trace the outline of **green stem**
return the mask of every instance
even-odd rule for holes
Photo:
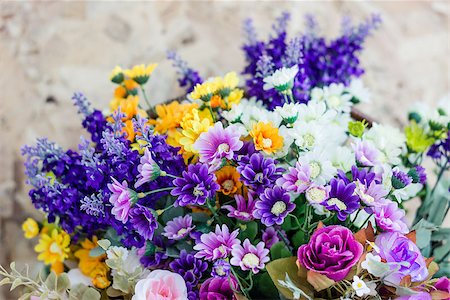
[[[240,278],[236,273],[233,267],[232,268],[232,265],[230,269],[233,275],[236,279],[243,295],[249,299],[250,299],[250,298],[247,292],[244,288],[244,287],[241,282],[242,281],[238,278]]]
[[[216,210],[211,204],[209,201],[209,199],[206,200],[206,201],[208,209],[212,212],[214,217],[219,224],[222,225],[222,222],[220,220]]]
[[[174,187],[164,187],[166,188],[162,188],[154,190],[144,193],[138,193],[138,197],[141,198],[142,198],[148,195],[164,191],[166,191],[174,189]]]
[[[289,216],[291,216],[296,221],[297,227],[295,228],[292,229],[298,229],[302,226],[301,225],[297,217],[298,216],[292,215],[294,214],[289,214]]]
[[[359,230],[364,227],[369,220],[371,218],[373,214],[370,214],[366,219],[364,222],[358,229]]]
[[[446,169],[446,167],[449,161],[449,159],[448,158],[442,167],[439,173],[435,184],[431,192],[430,197],[432,197],[442,177]]]
[[[176,179],[180,177],[167,173],[166,173],[162,176],[166,176]]]
[[[144,88],[141,84],[140,87],[145,100],[150,110],[152,109],[152,106],[149,101]]]
[[[216,122],[216,119],[213,111],[211,106],[209,104],[208,107],[209,110],[214,123]]]

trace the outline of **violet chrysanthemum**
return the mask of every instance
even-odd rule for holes
[[[260,200],[256,202],[255,207],[253,214],[254,217],[261,220],[262,223],[267,226],[280,225],[284,222],[285,217],[294,210],[295,204],[291,202],[290,196],[286,191],[276,185],[273,189],[269,188],[265,189],[264,193],[260,195]]]
[[[141,186],[143,184],[154,180],[160,176],[161,171],[159,167],[155,161],[154,161],[148,148],[145,148],[144,152],[144,156],[141,157],[139,167],[138,165],[138,169],[139,175],[138,173],[137,179],[138,179],[134,186],[137,188]]]
[[[225,225],[220,226],[216,224],[215,232],[206,233],[201,236],[200,242],[194,246],[194,250],[198,251],[195,255],[195,257],[200,258],[204,258],[207,260],[216,260],[222,258],[227,258],[230,253],[233,246],[240,243],[240,241],[237,237],[239,232],[237,229],[230,233],[229,228]]]
[[[289,192],[302,193],[310,186],[311,182],[310,178],[311,176],[311,170],[308,164],[302,165],[297,161],[295,168],[289,166],[289,171],[276,181],[276,184],[284,189]]]
[[[215,261],[213,266],[212,269],[211,276],[216,277],[227,277],[229,276],[231,271],[231,267],[229,263],[226,260],[220,259],[216,261]]]
[[[256,246],[252,245],[248,239],[245,239],[242,246],[239,244],[233,246],[231,254],[233,255],[230,261],[231,265],[238,266],[244,271],[251,270],[255,274],[259,273],[260,270],[264,269],[266,263],[270,260],[268,256],[269,250],[265,248],[264,242],[259,242]]]
[[[114,178],[112,178],[113,182],[112,184],[107,184],[108,188],[112,193],[109,199],[109,202],[114,205],[111,211],[115,218],[125,224],[128,220],[129,216],[129,211],[131,208],[132,202],[134,199],[134,192],[128,188],[128,183],[124,180],[121,184]]]
[[[188,300],[194,300],[198,299],[198,292],[197,285],[208,267],[207,263],[199,259],[195,258],[193,254],[188,253],[184,250],[182,250],[179,257],[172,261],[169,265],[172,270],[182,276],[186,284],[188,292]]]
[[[177,198],[174,204],[175,206],[198,205],[204,205],[207,199],[214,199],[216,191],[218,191],[220,187],[216,182],[216,178],[214,174],[210,174],[207,166],[199,163],[193,165],[189,165],[187,171],[183,171],[181,178],[177,178],[172,181],[175,187],[171,192],[171,195],[176,196]]]
[[[379,152],[371,142],[365,141],[357,141],[356,143],[352,144],[353,149],[355,152],[356,160],[360,165],[365,166],[372,166],[376,165],[379,161],[379,156],[380,156]]]
[[[272,186],[277,179],[281,177],[282,173],[284,170],[283,168],[277,167],[277,163],[274,159],[265,157],[260,152],[251,155],[250,160],[243,160],[239,162],[239,166],[236,168],[241,175],[241,181],[242,181],[256,192],[258,193],[262,193],[266,187]]]
[[[234,208],[234,207],[230,205],[226,205],[222,206],[222,208],[227,210],[230,212],[226,215],[229,217],[238,219],[246,222],[250,221],[254,219],[252,213],[254,209],[256,201],[253,196],[256,196],[253,192],[249,191],[248,194],[248,200],[244,200],[246,199],[241,195],[237,194],[234,197],[238,208]]]
[[[179,240],[184,238],[189,235],[189,233],[193,230],[195,226],[192,225],[192,218],[189,214],[185,216],[179,216],[168,222],[164,228],[164,233],[161,233],[169,239],[174,240]]]
[[[137,205],[130,210],[130,214],[131,222],[136,231],[146,240],[152,240],[154,232],[158,226],[158,223],[154,215],[151,210],[141,205]]]
[[[232,160],[235,152],[240,150],[244,144],[240,139],[240,134],[238,128],[234,125],[224,128],[222,122],[217,122],[214,126],[207,131],[201,134],[193,145],[194,149],[199,152],[200,162],[208,163],[214,166],[217,166],[221,164],[222,159]]]
[[[356,195],[354,195],[355,187],[355,183],[346,184],[344,180],[333,178],[330,182],[330,186],[329,199],[325,200],[322,204],[329,210],[333,211],[337,211],[337,216],[339,220],[344,221],[348,215],[356,211],[360,206],[359,197]]]
[[[396,189],[401,189],[412,183],[412,179],[406,173],[402,171],[397,168],[394,168],[393,170],[392,179],[391,177],[392,186]]]
[[[369,185],[365,185],[358,180],[354,183],[356,184],[355,193],[359,196],[361,201],[365,203],[368,206],[375,206],[382,202],[384,198],[388,193],[388,192],[382,183],[377,183],[376,181],[372,181]]]
[[[399,208],[397,203],[386,199],[382,204],[374,207],[375,220],[378,227],[384,230],[384,231],[397,232],[404,234],[406,234],[410,231],[406,222],[405,212],[403,209]]]
[[[280,241],[277,231],[274,227],[268,227],[263,231],[262,236],[262,241],[265,243],[266,247],[270,249],[274,244]]]

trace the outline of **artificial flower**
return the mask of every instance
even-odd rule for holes
[[[121,184],[114,178],[112,178],[113,182],[112,184],[107,184],[108,188],[111,192],[111,197],[110,195],[109,202],[114,205],[111,211],[114,216],[115,216],[117,220],[121,221],[123,223],[127,223],[129,216],[129,212],[133,203],[136,199],[137,196],[135,192],[128,188],[128,183],[124,180]]]
[[[238,219],[247,222],[253,220],[254,218],[252,214],[255,208],[256,201],[254,192],[250,191],[247,194],[249,200],[245,200],[244,196],[239,194],[233,195],[236,202],[236,208],[230,205],[225,205],[221,207],[229,211],[227,215],[229,217]]]
[[[269,250],[265,248],[264,242],[259,242],[256,246],[252,245],[248,239],[245,239],[242,246],[239,244],[233,245],[231,253],[232,257],[230,261],[231,265],[238,266],[244,271],[251,270],[255,274],[259,273],[260,270],[264,269],[266,263],[270,260],[268,256]]]
[[[24,230],[24,234],[25,238],[30,239],[36,237],[39,233],[39,226],[37,222],[33,219],[32,218],[28,218],[23,222],[22,227],[23,232]]]
[[[257,201],[255,205],[255,209],[253,212],[253,216],[258,219],[260,219],[263,224],[267,226],[273,226],[274,224],[281,225],[284,221],[285,217],[294,210],[295,204],[291,202],[291,198],[287,192],[281,188],[276,186],[272,189],[268,188],[264,190],[264,193],[260,195],[260,200]]]
[[[264,90],[268,90],[274,88],[278,91],[282,93],[286,93],[288,91],[292,89],[294,82],[295,77],[299,71],[298,65],[295,65],[289,68],[283,67],[277,70],[271,75],[264,78]]]
[[[259,122],[255,124],[249,134],[253,139],[255,146],[256,150],[261,150],[268,154],[272,154],[280,150],[283,146],[283,137],[279,135],[279,130],[270,123]]]
[[[132,300],[162,299],[171,300],[187,300],[187,291],[186,284],[182,276],[176,273],[165,270],[154,270],[145,278],[138,281],[135,287],[135,292]]]
[[[239,291],[239,286],[237,280],[232,276],[227,277],[215,277],[209,278],[201,284],[199,295],[199,300],[237,300],[237,298],[234,291]]]
[[[240,175],[237,171],[235,167],[229,166],[225,166],[215,172],[215,174],[217,178],[217,182],[220,186],[220,190],[219,191],[226,195],[235,194],[241,188],[242,184],[239,179]]]
[[[137,178],[138,179],[133,187],[138,188],[145,183],[152,181],[159,177],[161,174],[161,170],[157,163],[152,159],[151,153],[148,147],[147,146],[144,150],[144,155],[141,157],[139,166],[138,167],[138,171],[139,173],[137,177]]]
[[[281,178],[277,179],[276,184],[280,186],[284,189],[289,192],[302,193],[311,185],[310,178],[311,171],[309,165],[302,166],[298,161],[294,168],[289,166],[289,173],[285,173]]]
[[[179,216],[168,222],[164,228],[164,233],[161,233],[169,239],[174,240],[179,240],[184,238],[189,235],[189,234],[195,227],[192,223],[192,218],[189,214],[185,216]]]
[[[230,232],[228,227],[225,224],[221,226],[216,225],[215,231],[208,233],[202,234],[200,238],[200,243],[198,243],[194,246],[194,250],[198,251],[194,256],[198,258],[203,258],[207,260],[216,260],[222,258],[227,258],[231,252],[233,245],[240,244],[240,240],[236,238],[239,232],[238,230]]]
[[[46,264],[53,264],[57,262],[62,262],[69,257],[70,249],[70,236],[66,232],[62,231],[58,232],[58,229],[53,229],[47,233],[41,233],[40,237],[39,242],[33,249],[39,254],[37,259],[42,261]]]
[[[141,64],[142,65],[137,65],[130,69],[124,71],[127,76],[138,83],[138,84],[142,85],[146,83],[156,67],[157,67],[157,64],[151,64],[147,65]]]

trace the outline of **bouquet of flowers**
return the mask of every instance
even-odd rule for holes
[[[246,42],[243,47],[247,63],[243,73],[245,83],[233,72],[205,80],[173,51],[168,54],[179,74],[179,83],[187,92],[179,99],[151,107],[144,87],[158,65],[137,65],[130,69],[114,68],[110,79],[116,86],[109,112],[93,109],[83,93],[74,93],[73,100],[91,139],[82,139],[77,150],[64,150],[46,139],[38,139],[36,145],[23,147],[31,200],[35,207],[45,213],[45,219],[39,222],[30,218],[22,224],[26,239],[37,238],[35,250],[45,266],[38,277],[11,264],[10,271],[0,267],[1,283],[23,288],[23,299],[208,299],[450,299],[449,229],[440,227],[449,209],[449,179],[445,174],[449,169],[450,145],[450,113],[444,105],[435,110],[419,108],[409,112],[410,124],[403,130],[375,123],[355,112],[355,104],[370,101],[370,94],[359,78],[363,73],[358,58],[365,39],[380,23],[379,16],[372,16],[358,26],[345,19],[342,36],[330,41],[320,36],[315,19],[308,15],[306,32],[288,41],[285,31],[289,15],[285,13],[275,21],[273,33],[267,41],[258,39],[251,21],[245,21]],[[418,196],[423,202],[412,225],[405,218],[404,202]],[[429,181],[422,161],[430,156],[438,171],[436,177]]]

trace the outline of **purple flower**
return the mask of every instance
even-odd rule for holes
[[[405,212],[403,209],[399,208],[397,203],[386,199],[381,204],[374,207],[375,220],[377,224],[377,226],[385,231],[391,231],[398,232],[404,234],[408,233],[409,229],[406,221]]]
[[[216,178],[214,174],[210,174],[207,166],[199,163],[193,165],[189,165],[187,171],[183,171],[181,178],[177,178],[172,181],[175,187],[171,192],[171,195],[178,197],[174,204],[175,206],[198,205],[204,205],[207,199],[214,199],[216,191],[220,190],[220,186],[216,183]]]
[[[329,210],[333,211],[337,211],[337,216],[339,220],[344,221],[348,215],[356,211],[360,207],[359,198],[358,196],[354,195],[355,187],[355,183],[346,184],[344,180],[332,178],[330,182],[330,186],[329,199],[324,201],[322,204]]]
[[[226,260],[220,259],[216,261],[215,261],[212,269],[211,276],[216,277],[228,277],[230,273],[231,269],[231,267],[229,263]]]
[[[216,260],[222,258],[227,258],[230,253],[233,246],[240,243],[240,240],[236,238],[239,233],[237,229],[231,233],[226,225],[222,225],[222,229],[219,225],[216,225],[215,232],[206,233],[201,236],[201,241],[194,246],[194,250],[199,251],[195,255],[195,257],[200,258],[204,258],[207,260]]]
[[[449,294],[450,294],[450,282],[449,278],[445,277],[441,277],[435,284],[435,286],[436,290],[445,292]],[[450,299],[450,298],[445,299],[448,300]]]
[[[260,200],[256,202],[255,207],[253,214],[254,217],[261,220],[262,223],[267,226],[272,226],[275,224],[280,225],[284,222],[284,218],[291,212],[294,210],[295,206],[291,201],[289,194],[281,188],[276,185],[273,189],[267,188],[264,192],[260,197]]]
[[[311,175],[311,171],[309,165],[302,166],[299,162],[297,162],[295,168],[289,166],[289,172],[283,175],[281,178],[277,179],[276,184],[280,186],[284,189],[289,192],[302,193],[309,187],[311,183],[310,179]]]
[[[167,51],[167,58],[171,60],[173,65],[177,70],[178,76],[178,81],[181,87],[185,87],[187,92],[191,92],[196,84],[200,84],[202,81],[202,79],[198,73],[198,72],[188,66],[187,62],[182,59],[175,51]]]
[[[266,187],[271,186],[281,176],[284,169],[276,166],[276,161],[271,158],[266,158],[262,154],[258,152],[251,155],[250,159],[248,161],[244,160],[240,161],[237,169],[241,176],[241,181],[242,181],[256,192],[258,193],[262,193]]]
[[[179,216],[168,222],[164,228],[164,233],[161,233],[169,239],[175,240],[179,240],[184,238],[193,230],[195,226],[192,225],[192,218],[190,215],[183,216]]]
[[[251,270],[255,274],[259,273],[259,269],[260,270],[264,269],[266,263],[270,260],[268,256],[269,250],[265,248],[264,242],[259,242],[256,246],[252,245],[248,239],[245,239],[242,246],[239,244],[234,245],[231,252],[232,256],[230,261],[231,265],[238,266],[244,271]]]
[[[432,300],[432,296],[429,293],[425,292],[420,292],[410,295],[404,295],[396,298],[396,300]]]
[[[224,158],[232,160],[235,152],[241,149],[244,143],[240,139],[240,134],[238,128],[234,125],[229,126],[224,129],[222,122],[217,122],[214,126],[207,131],[201,134],[193,146],[199,152],[200,162],[208,163],[214,166],[219,166]]]
[[[139,205],[132,208],[130,211],[131,222],[136,230],[144,239],[149,240],[153,238],[154,231],[158,227],[158,223],[154,215],[151,210],[143,206]]]
[[[419,165],[416,165],[415,167],[409,170],[408,175],[412,180],[413,183],[418,183],[425,184],[427,180],[426,169]]]
[[[385,189],[383,185],[376,182],[377,181],[372,181],[368,186],[363,184],[358,180],[357,179],[356,184],[355,193],[359,196],[362,201],[363,202],[368,206],[375,206],[380,204],[384,199],[384,198],[388,193]]]
[[[144,183],[152,181],[159,177],[161,173],[161,171],[159,167],[153,159],[149,150],[147,146],[144,151],[144,156],[141,157],[139,166],[138,167],[139,175],[138,173],[137,179],[138,179],[134,186],[136,188],[140,187]]]
[[[213,277],[208,279],[201,285],[199,294],[200,300],[236,300],[236,297],[233,292],[239,290],[239,286],[236,279],[232,276],[228,277]]]
[[[299,263],[309,270],[322,274],[335,281],[339,281],[345,278],[352,268],[359,260],[363,252],[363,247],[354,237],[351,231],[345,227],[337,225],[333,225],[317,229],[313,234],[308,244],[302,245],[298,250],[298,259]]]
[[[115,178],[112,178],[113,182],[112,184],[107,184],[108,188],[112,193],[109,199],[109,203],[113,204],[112,213],[115,217],[118,220],[125,224],[128,220],[129,216],[129,211],[131,207],[132,202],[136,200],[136,193],[128,188],[128,183],[124,180],[121,185]]]
[[[265,243],[266,247],[270,249],[274,244],[280,241],[279,236],[278,238],[277,230],[273,227],[268,227],[263,231],[262,236],[262,241]]]
[[[229,217],[238,219],[246,222],[250,221],[254,219],[252,213],[253,213],[256,202],[254,199],[255,194],[251,191],[249,191],[247,195],[248,195],[248,199],[246,202],[245,198],[241,195],[237,194],[234,197],[238,208],[234,208],[234,207],[230,205],[226,205],[222,206],[222,208],[227,210],[230,212],[226,215]]]
[[[417,246],[407,237],[397,232],[386,232],[377,236],[375,240],[375,244],[380,249],[379,254],[381,258],[386,260],[387,264],[390,266],[391,272],[385,277],[384,281],[388,284],[393,284],[398,285],[405,276],[410,275],[412,282],[420,282],[426,279],[428,275],[428,272],[425,260]]]
[[[367,141],[357,141],[356,143],[352,144],[353,150],[355,151],[356,159],[359,164],[363,166],[373,166],[377,164],[378,162],[379,152],[372,143],[371,143]]]
[[[396,189],[401,189],[412,183],[412,179],[404,172],[399,170],[398,168],[395,168],[394,167],[391,182],[392,180],[392,186]]]

